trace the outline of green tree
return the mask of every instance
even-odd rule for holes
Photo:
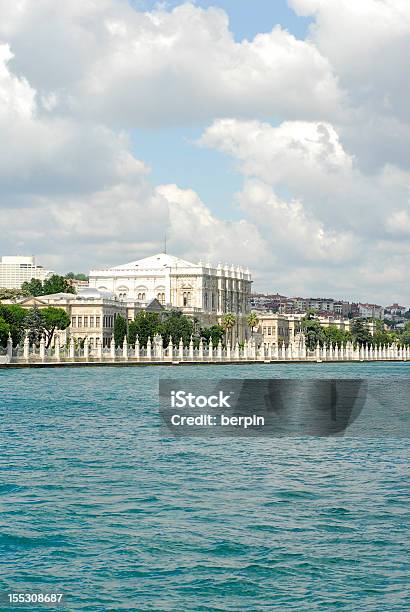
[[[24,337],[26,322],[27,311],[19,305],[15,304],[10,305],[0,304],[0,317],[9,325],[9,329],[11,334],[14,346],[20,343]]]
[[[200,336],[209,344],[211,338],[214,346],[218,344],[220,340],[222,341],[224,334],[224,329],[219,325],[214,325],[207,328],[202,328],[200,331]]]
[[[251,336],[253,336],[254,330],[254,328],[258,326],[259,324],[259,320],[257,314],[253,312],[251,312],[247,317],[247,323],[251,330]]]
[[[21,288],[25,295],[37,297],[36,296],[44,295],[43,288],[43,284],[41,280],[33,278],[29,281],[23,283]]]
[[[168,346],[169,338],[172,337],[174,343],[179,342],[181,337],[183,339],[184,345],[188,345],[190,341],[191,336],[194,336],[195,332],[195,326],[193,320],[186,316],[181,311],[172,310],[165,313],[164,312],[162,324],[159,331],[162,335],[164,340],[164,346]]]
[[[38,307],[34,307],[29,310],[26,317],[25,322],[29,337],[30,342],[37,344],[40,342],[42,335],[44,335],[46,348],[50,346],[56,329],[57,330],[65,330],[70,324],[70,317],[64,309],[50,306],[40,310]]]
[[[221,324],[225,332],[227,341],[229,336],[232,344],[232,331],[235,326],[236,322],[236,318],[234,314],[232,313],[226,313],[222,318]]]
[[[71,287],[67,281],[63,276],[57,275],[53,275],[44,281],[43,286],[43,295],[48,295],[56,293],[75,293],[74,287]]]
[[[128,342],[131,344],[135,344],[137,334],[141,346],[146,347],[149,336],[152,339],[155,334],[162,332],[161,321],[158,313],[148,312],[143,310],[138,312],[134,320],[128,325]]]
[[[10,332],[10,327],[8,323],[1,317],[0,318],[0,346],[4,348],[7,344],[8,337]]]
[[[66,311],[62,308],[58,308],[49,306],[40,311],[46,343],[46,349],[50,346],[56,329],[59,330],[65,330],[70,324],[70,318]]]
[[[301,320],[301,329],[305,336],[306,340],[306,345],[309,350],[314,350],[318,342],[322,345],[325,340],[325,335],[324,331],[319,322],[315,317],[313,310],[308,310],[307,314]]]
[[[80,273],[68,272],[65,276],[66,279],[74,280],[87,281],[89,280],[89,278],[86,274],[82,273]]]
[[[360,319],[354,319],[352,326],[352,334],[353,342],[359,346],[367,344],[371,344],[372,340],[371,334],[366,325],[364,321]]]
[[[342,330],[333,324],[328,327],[323,329],[324,342],[329,345],[331,343],[335,345],[336,343],[339,347],[344,344],[353,338],[351,334],[352,333]]]
[[[122,346],[124,339],[127,334],[127,322],[125,318],[121,315],[117,315],[114,325],[114,341],[116,347]]]
[[[405,327],[399,338],[400,343],[403,345],[410,345],[410,322],[408,323],[406,323]]]
[[[27,329],[30,344],[38,344],[40,340],[43,333],[43,321],[42,316],[40,310],[37,306],[35,306],[28,310],[25,321],[26,331]]]
[[[22,289],[18,289],[0,288],[0,301],[3,300],[11,300],[15,301],[19,298],[27,296],[28,294],[23,291]]]

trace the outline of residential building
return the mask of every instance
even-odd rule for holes
[[[366,304],[358,303],[358,307],[359,317],[366,318],[370,318],[382,320],[384,317],[384,308],[381,306],[375,304],[371,304],[365,303]]]
[[[307,313],[267,313],[256,312],[259,320],[259,326],[257,331],[258,339],[267,345],[272,345],[284,343],[288,344],[294,341],[296,336],[301,330],[301,320]],[[329,316],[316,316],[322,327],[326,328],[330,326],[334,326],[346,332],[351,331],[353,323],[351,319],[331,317]],[[370,321],[365,324],[373,336],[376,329],[374,322]]]
[[[390,306],[385,307],[384,311],[386,315],[391,316],[398,316],[400,317],[404,315],[407,310],[407,308],[396,303],[395,303]]]
[[[2,256],[0,259],[0,288],[19,289],[24,282],[36,279],[43,281],[54,273],[53,272],[44,268],[36,263],[35,257],[31,256]]]

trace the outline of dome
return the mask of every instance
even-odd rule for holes
[[[79,290],[77,294],[79,298],[88,299],[92,298],[93,299],[115,299],[115,295],[109,291],[101,291],[96,288],[92,287],[87,287]]]

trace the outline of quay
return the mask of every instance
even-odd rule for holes
[[[162,337],[158,335],[151,340],[150,337],[145,347],[140,346],[138,338],[135,345],[129,346],[125,337],[122,347],[116,347],[113,336],[109,347],[103,348],[101,344],[91,348],[87,342],[82,347],[76,346],[72,337],[68,345],[61,346],[57,335],[53,347],[46,348],[43,337],[38,346],[34,345],[30,346],[27,335],[22,346],[14,347],[10,336],[4,355],[0,355],[0,368],[19,367],[61,367],[96,366],[201,365],[295,363],[325,363],[394,361],[399,362],[410,361],[410,346],[401,346],[395,343],[387,345],[354,345],[350,342],[340,346],[331,344],[317,345],[312,351],[307,348],[304,341],[273,346],[258,345],[253,338],[241,344],[237,341],[232,348],[229,342],[224,347],[220,341],[215,347],[210,343],[205,345],[201,339],[195,347],[192,337],[187,347],[181,339],[176,345],[171,340],[165,348]]]

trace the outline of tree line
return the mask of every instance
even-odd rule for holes
[[[405,327],[403,331],[392,330],[386,331],[382,321],[375,321],[376,329],[374,335],[371,334],[366,323],[368,321],[361,319],[356,319],[352,322],[351,331],[344,331],[333,325],[326,327],[322,327],[319,321],[315,316],[314,311],[309,311],[305,317],[301,319],[301,331],[305,334],[307,347],[312,350],[318,345],[331,344],[340,346],[350,341],[354,344],[361,346],[366,344],[375,346],[386,345],[396,342],[402,345],[410,345],[410,323],[406,323]]]
[[[6,346],[9,335],[11,336],[14,346],[23,342],[27,332],[31,344],[38,344],[44,335],[45,341],[46,349],[50,346],[56,330],[65,330],[70,324],[70,317],[64,309],[50,306],[40,309],[37,307],[26,309],[16,304],[8,305],[0,304],[0,346]]]

